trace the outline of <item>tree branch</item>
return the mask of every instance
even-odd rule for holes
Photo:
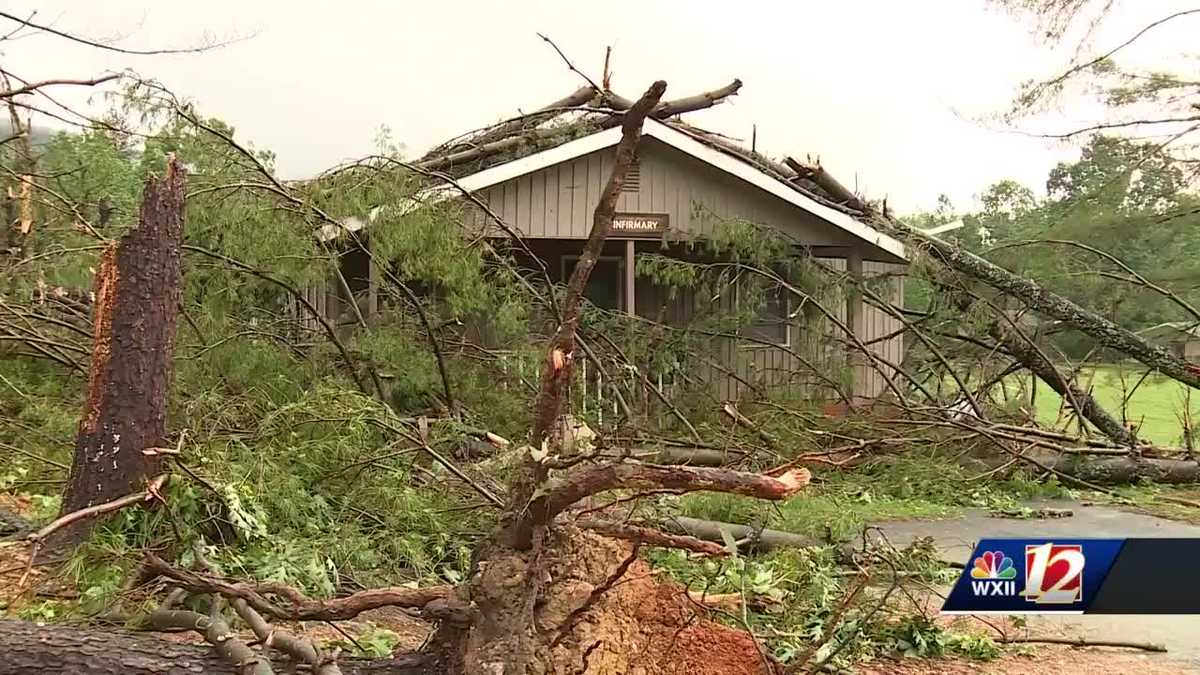
[[[613,170],[593,214],[593,225],[582,255],[574,268],[568,284],[560,326],[548,347],[542,370],[541,385],[534,404],[534,419],[531,437],[533,448],[539,448],[547,441],[550,431],[562,412],[565,387],[573,372],[573,356],[583,303],[583,290],[611,229],[617,202],[622,190],[626,173],[633,162],[645,117],[657,105],[667,86],[664,81],[656,81],[624,116],[622,123],[622,137],[617,147]],[[548,472],[547,467],[528,454],[514,482],[508,505],[508,519],[513,521],[529,502]],[[532,530],[521,526],[515,532],[514,547],[524,551],[531,543]]]
[[[714,468],[648,465],[637,463],[622,463],[577,469],[543,486],[543,494],[532,501],[523,520],[528,529],[549,523],[554,517],[582,499],[613,489],[648,490],[668,489],[683,492],[706,491],[720,492],[776,501],[785,500],[803,489],[811,480],[811,473],[805,468],[794,468],[778,477]]]
[[[71,79],[54,79],[41,81],[32,83],[6,91],[0,91],[0,99],[5,99],[19,95],[33,92],[43,87],[59,85],[94,86],[119,78],[120,74],[111,74],[87,80]]]
[[[177,49],[158,49],[144,50],[123,48],[105,44],[52,28],[52,27],[35,23],[30,20],[33,16],[24,19],[15,15],[0,11],[0,17],[8,19],[24,26],[39,30],[85,45],[101,49],[129,55],[156,55],[201,53],[230,43],[219,43],[207,46]]]
[[[228,598],[245,600],[255,610],[276,619],[299,621],[332,621],[352,618],[365,611],[388,606],[416,608],[423,608],[434,601],[450,599],[454,589],[448,585],[420,588],[390,587],[365,590],[345,597],[322,601],[308,598],[293,588],[280,584],[247,584],[223,578],[176,568],[147,551],[144,562],[147,571],[167,578],[175,585],[190,592],[203,593],[216,593]],[[281,606],[267,599],[267,593],[287,600],[291,608]]]
[[[632,524],[592,518],[577,521],[578,526],[611,538],[627,540],[652,546],[687,550],[712,556],[723,556],[729,553],[719,544],[686,535],[677,535],[666,533],[654,528]]]

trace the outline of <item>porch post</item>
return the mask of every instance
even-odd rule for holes
[[[378,311],[378,293],[380,276],[380,272],[377,266],[373,252],[371,252],[370,239],[363,243],[369,252],[368,259],[368,305],[367,314],[369,318],[374,318]]]
[[[624,281],[625,311],[631,316],[635,314],[635,241],[631,239],[625,240],[624,265]]]
[[[863,281],[863,263],[861,251],[853,247],[846,255],[846,270],[852,284],[847,293],[845,324],[860,340],[862,336],[862,310],[863,304],[862,293],[858,286]],[[851,395],[856,401],[865,393],[866,379],[864,370],[865,355],[861,354],[853,345],[847,345],[847,364],[850,374]]]

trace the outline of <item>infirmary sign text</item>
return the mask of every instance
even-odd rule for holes
[[[668,214],[640,214],[618,213],[613,216],[612,235],[643,236],[660,234],[668,229]]]

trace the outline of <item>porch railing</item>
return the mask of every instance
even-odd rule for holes
[[[572,414],[600,427],[614,427],[627,417],[620,400],[628,407],[628,413],[645,422],[660,428],[666,424],[668,412],[654,393],[646,391],[647,386],[655,388],[665,399],[671,400],[679,385],[677,376],[657,374],[645,378],[630,365],[610,362],[600,367],[584,354],[577,352],[574,372],[569,387]],[[507,390],[515,386],[531,392],[537,391],[542,364],[542,357],[535,353],[504,352],[499,355],[499,366],[503,375],[501,386]]]

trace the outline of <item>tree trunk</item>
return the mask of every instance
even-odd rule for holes
[[[729,534],[735,541],[746,540],[751,549],[763,551],[778,548],[806,548],[824,546],[829,544],[810,537],[773,529],[760,529],[745,525],[728,523],[678,516],[665,521],[666,526],[682,534],[717,543],[724,543],[725,539],[723,532]]]
[[[1053,318],[1092,337],[1104,346],[1127,355],[1149,367],[1192,388],[1200,389],[1200,367],[1192,366],[1167,350],[1056,293],[1043,288],[1030,279],[1020,276],[962,248],[933,236],[926,235],[893,220],[884,220],[882,230],[901,236],[911,247],[927,251],[933,259],[947,267],[984,283],[1019,300],[1036,312]]]
[[[1185,484],[1200,483],[1200,463],[1193,460],[1137,457],[1133,456],[1116,457],[1059,453],[1052,451],[1025,453],[1024,456],[1047,469],[1091,483],[1113,485],[1132,484],[1144,479],[1160,484]],[[1007,454],[982,460],[984,466],[995,468],[1011,463],[1013,458]],[[1031,465],[1032,470],[1039,471],[1039,467]]]
[[[692,675],[764,675],[774,672],[774,666],[751,634],[709,621],[683,587],[657,579],[644,561],[636,559],[637,550],[627,542],[605,538],[564,523],[548,530],[540,551],[502,550],[490,555],[470,581],[466,591],[478,609],[477,620],[462,637],[462,658],[448,673],[474,675],[545,675],[575,672],[602,675],[688,673]],[[539,582],[537,597],[531,599],[529,583]]]
[[[211,646],[184,644],[126,631],[85,629],[59,624],[41,626],[28,622],[0,619],[0,675],[27,675],[33,673],[67,673],[82,675],[238,675],[233,664],[220,657]],[[423,656],[402,656],[394,659],[365,660],[353,659],[339,660],[339,666],[345,675],[435,675],[443,672],[437,664],[431,663]],[[289,663],[287,667],[276,661],[276,673],[306,672]]]
[[[169,158],[164,178],[147,180],[137,229],[105,250],[96,276],[93,345],[86,404],[79,428],[69,481],[62,502],[62,515],[140,490],[144,481],[162,472],[163,457],[144,450],[162,445],[172,369],[177,314],[181,296],[181,253],[185,175],[176,158]],[[78,527],[63,528],[52,541],[56,544],[68,544],[78,540],[88,529],[83,520]]]
[[[532,446],[537,449],[550,442],[550,432],[563,413],[564,393],[572,375],[576,336],[583,306],[583,291],[611,229],[617,202],[620,196],[626,173],[635,160],[635,152],[646,116],[659,101],[666,88],[666,82],[656,81],[625,115],[622,121],[623,136],[617,146],[613,169],[593,215],[593,225],[582,255],[573,270],[567,286],[560,324],[548,347],[541,374],[540,387],[533,406]],[[530,454],[523,459],[521,468],[512,483],[504,524],[507,533],[505,545],[527,550],[532,543],[532,531],[523,512],[548,474],[546,466]]]
[[[1061,396],[1064,401],[1083,418],[1087,420],[1114,442],[1122,446],[1133,447],[1137,445],[1137,436],[1110,414],[1089,394],[1081,390],[1057,368],[1035,344],[1031,338],[1014,325],[1005,325],[1003,319],[995,319],[987,326],[988,334],[1005,348],[1012,357]],[[971,298],[965,294],[955,294],[957,308],[964,314],[970,312],[973,304]]]

